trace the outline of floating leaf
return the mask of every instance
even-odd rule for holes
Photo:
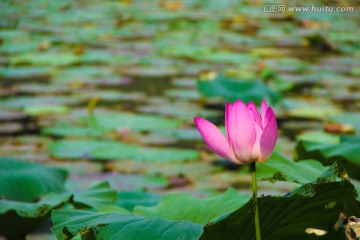
[[[67,171],[63,169],[41,165],[42,164],[20,161],[12,158],[0,157],[0,197],[10,200],[21,201],[33,201],[45,194],[52,192],[59,192],[64,190],[63,185],[67,177]]]
[[[116,114],[108,114],[105,113],[101,114],[95,114],[91,117],[81,117],[79,122],[77,123],[66,122],[43,128],[42,131],[44,134],[48,134],[58,136],[101,136],[106,133],[117,130],[140,131],[148,131],[162,129],[168,129],[177,128],[182,125],[182,121],[177,119],[171,119],[163,117],[153,115],[137,114],[124,113]]]
[[[165,99],[155,99],[155,101],[148,101],[149,105],[140,107],[140,111],[144,113],[153,113],[161,115],[174,117],[182,119],[189,121],[191,119],[195,116],[200,116],[205,118],[218,116],[221,112],[209,109],[205,110],[201,107],[197,105],[188,103],[190,102],[181,101],[177,101],[169,105]]]
[[[139,216],[127,214],[109,213],[97,213],[82,211],[52,211],[52,220],[54,224],[51,230],[56,235],[58,239],[70,239],[79,233],[84,239],[94,240],[99,239],[120,239],[125,240],[142,239],[181,240],[197,240],[202,233],[202,226],[188,221],[172,221],[159,218],[146,218]]]
[[[208,55],[200,56],[199,60],[201,60],[216,63],[228,63],[238,65],[241,63],[243,65],[250,65],[254,63],[257,59],[257,58],[248,54],[244,54],[233,52],[219,51]]]
[[[205,198],[200,198],[187,194],[173,194],[165,195],[162,201],[156,206],[150,207],[136,206],[133,212],[146,217],[158,217],[170,220],[188,220],[200,224],[204,224],[223,213],[234,210],[246,203],[251,197],[247,194],[239,194],[235,189],[229,189],[224,193],[217,196]]]
[[[187,149],[165,148],[146,147],[138,147],[135,145],[128,145],[120,144],[117,146],[107,146],[95,149],[91,153],[92,156],[97,159],[109,160],[114,159],[131,159],[140,161],[161,162],[174,162],[193,161],[198,159],[200,155],[198,151]]]
[[[228,78],[222,75],[220,75],[214,79],[210,80],[198,80],[198,88],[201,93],[207,97],[213,98],[214,97],[219,97],[224,98],[224,100],[232,102],[239,98],[245,102],[253,101],[255,104],[260,105],[262,98],[273,104],[278,102],[281,98],[280,94],[272,90],[267,87],[262,83],[258,81],[242,81],[238,79]]]
[[[62,105],[32,105],[34,106],[29,106],[24,108],[24,113],[28,115],[35,116],[45,115],[60,114],[64,114],[68,112],[69,110],[70,109],[66,106]]]
[[[0,78],[3,84],[10,85],[11,85],[23,82],[29,83],[30,82],[37,82],[35,83],[44,82],[48,82],[50,78],[51,74],[51,68],[45,67],[25,66],[27,67],[10,67],[2,69],[1,68],[0,74]]]
[[[195,140],[200,140],[202,139],[201,136],[196,128],[187,128],[185,129],[176,129],[162,130],[154,132],[153,135],[158,136],[167,137],[171,137],[175,138],[179,140],[188,140],[186,141]]]
[[[113,141],[80,140],[64,140],[62,141],[56,141],[50,145],[50,151],[53,156],[60,158],[80,159],[82,158],[104,160],[127,159],[132,159],[140,161],[156,161],[160,162],[183,161],[191,161],[199,159],[199,152],[194,150],[188,149],[163,148],[147,147],[141,147],[131,144],[126,144]]]
[[[80,61],[79,57],[71,53],[54,53],[56,52],[50,53],[26,53],[24,54],[11,57],[10,61],[11,65],[28,65],[26,64],[41,66],[59,66],[72,65],[80,62]]]
[[[294,182],[302,184],[308,183],[313,181],[324,172],[327,168],[323,166],[320,162],[313,160],[306,160],[298,162],[294,162],[286,158],[280,154],[276,152],[274,152],[269,160],[263,163],[257,163],[257,180],[267,180],[272,182],[279,181],[285,181]]]
[[[198,91],[194,90],[180,89],[170,89],[165,92],[165,95],[171,98],[176,99],[197,100],[200,99],[200,95]]]
[[[82,158],[86,159],[91,158],[91,151],[92,151],[97,148],[113,145],[116,147],[118,146],[116,142],[110,141],[83,140],[65,140],[61,141],[58,141],[54,142],[49,146],[50,154],[56,157],[61,158],[77,159]]]
[[[257,57],[266,58],[279,58],[283,56],[284,54],[276,48],[254,48],[251,50],[251,54]]]
[[[129,76],[133,78],[140,78],[153,79],[151,78],[158,79],[166,79],[174,77],[178,75],[179,74],[179,70],[178,69],[167,66],[165,68],[165,66],[161,68],[147,67],[136,67],[128,68],[124,71],[124,75]]]
[[[58,124],[56,125],[42,128],[41,131],[42,134],[55,136],[60,137],[84,137],[88,136],[97,137],[101,137],[106,132],[102,129],[98,128],[91,128],[83,126],[73,126],[69,124]]]
[[[293,108],[288,110],[288,115],[291,117],[301,118],[318,119],[322,119],[326,117],[336,116],[341,114],[341,110],[337,108],[329,106],[307,106],[305,107],[301,107]]]
[[[21,96],[17,97],[11,97],[5,100],[0,101],[0,107],[2,107],[12,109],[20,109],[33,106],[40,105],[44,107],[45,105],[48,106],[72,104],[73,104],[78,101],[76,100],[68,97],[62,96],[46,96],[36,97]]]
[[[148,115],[125,113],[120,113],[118,114],[111,114],[95,115],[94,118],[85,119],[90,125],[97,128],[101,128],[107,130],[112,130],[122,128],[127,128],[133,130],[139,131],[143,131],[157,129],[166,129],[173,128],[181,126],[182,122],[178,120],[165,118],[153,115]]]

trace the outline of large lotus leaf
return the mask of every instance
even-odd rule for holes
[[[135,206],[144,206],[148,207],[157,205],[162,199],[162,195],[154,194],[146,192],[134,191],[130,192],[128,191],[126,192],[119,192],[117,198],[116,205],[124,208],[130,211],[132,211],[133,210]]]
[[[58,168],[46,166],[36,163],[26,162],[4,157],[0,158],[0,197],[10,200],[19,201],[32,201],[45,194],[52,192],[58,192],[64,190],[63,186],[68,174],[66,170]]]
[[[262,163],[258,163],[256,167],[257,169],[257,180],[267,180],[272,182],[279,181],[285,181],[294,182],[302,184],[311,182],[313,181],[324,172],[328,168],[323,166],[320,162],[313,160],[306,160],[298,162],[291,161],[283,156],[278,152],[274,152],[270,158],[270,159]]]
[[[73,194],[73,197],[72,201],[77,207],[79,204],[84,205],[95,209],[99,209],[104,206],[109,205],[115,203],[115,202],[117,198],[117,192],[114,190],[110,188],[110,186],[109,182],[105,181],[104,181],[82,192],[77,193]]]
[[[332,167],[325,172],[316,182],[306,184],[286,195],[282,197],[268,196],[263,196],[258,199],[262,239],[267,240],[290,239],[306,239],[316,239],[315,235],[306,233],[311,229],[319,229],[327,231],[331,231],[338,219],[341,211],[343,211],[344,203],[354,200],[357,196],[353,185],[344,177],[346,173],[343,168],[335,163]],[[204,233],[200,239],[205,240],[226,240],[245,239],[250,240],[255,239],[254,214],[253,201],[251,200],[236,211],[222,215],[217,219],[207,224],[204,228]]]
[[[9,239],[25,239],[24,236],[42,225],[50,216],[51,210],[52,210],[64,204],[70,200],[71,194],[65,193],[67,194],[62,194],[50,195],[43,198],[38,202],[34,203],[29,203],[6,200],[0,200],[0,235],[3,235],[9,237]]]
[[[233,102],[240,98],[242,101],[247,102],[253,101],[258,105],[260,104],[262,99],[264,99],[273,104],[278,102],[281,98],[280,94],[272,90],[259,81],[244,81],[237,79],[227,77],[220,75],[213,79],[199,79],[197,82],[198,88],[201,93],[207,97],[211,98],[218,97],[224,98],[225,101]]]
[[[165,195],[160,203],[153,207],[147,207],[139,206],[135,207],[133,212],[136,214],[142,215],[146,217],[159,217],[171,220],[188,220],[196,223],[203,224],[226,212],[232,211],[238,208],[247,202],[251,197],[247,194],[241,194],[233,189],[229,189],[224,193],[214,197],[200,198],[187,194],[175,194]]]
[[[139,216],[129,214],[109,213],[98,213],[83,211],[59,211],[57,210],[52,212],[52,220],[54,225],[51,231],[56,235],[57,239],[70,239],[79,233],[83,239],[91,240],[104,239],[119,239],[123,240],[144,239],[150,240],[154,239],[169,240],[195,240],[199,238],[202,233],[202,226],[188,221],[172,221],[159,218],[146,218]]]
[[[315,159],[322,162],[325,165],[329,165],[336,161],[340,161],[344,165],[348,172],[350,176],[355,178],[360,179],[360,137],[342,137],[339,144],[330,144],[322,143],[307,141],[299,141],[296,146],[296,151],[298,160],[309,159]]]
[[[163,148],[159,148],[151,147],[143,148],[133,144],[127,144],[111,141],[81,140],[64,140],[60,141],[56,141],[50,145],[50,151],[53,156],[60,158],[68,158],[73,159],[86,158],[102,160],[125,159],[132,159],[140,161],[191,161],[196,160],[200,157],[198,151],[187,149]]]

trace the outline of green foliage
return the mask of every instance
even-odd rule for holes
[[[45,109],[45,106],[53,106],[71,104],[77,101],[74,98],[62,96],[40,96],[36,97],[24,96],[19,96],[17,97],[11,97],[4,100],[0,100],[0,107],[2,107],[8,109],[24,109],[30,107],[30,109],[34,107],[35,106],[41,106]]]
[[[8,79],[12,79],[15,82],[21,81],[21,79],[31,76],[38,77],[40,76],[45,77],[49,77],[50,73],[51,73],[52,69],[47,67],[31,66],[27,66],[25,67],[13,67],[5,68],[1,69],[0,74],[0,76]]]
[[[101,129],[97,128],[92,128],[84,126],[75,126],[68,124],[59,124],[51,126],[42,128],[41,131],[42,134],[55,136],[58,137],[89,137],[87,136],[96,137],[101,137],[104,133],[105,132]]]
[[[115,113],[113,114],[94,114],[94,116],[88,117],[80,117],[76,123],[69,122],[61,123],[48,127],[42,128],[42,133],[51,135],[60,136],[101,136],[111,131],[122,130],[129,132],[134,131],[144,131],[161,130],[177,128],[182,125],[182,121],[173,119],[166,118],[154,115],[153,115],[122,113]]]
[[[292,90],[296,85],[295,83],[286,81],[281,77],[277,73],[277,72],[270,68],[265,68],[261,73],[261,78],[265,81],[272,81],[272,86],[276,91],[280,92],[284,92]]]
[[[138,131],[146,131],[156,129],[166,129],[173,128],[181,126],[182,122],[178,120],[165,118],[159,116],[151,115],[140,114],[122,113],[117,114],[106,114],[96,115],[92,118],[86,118],[84,119],[87,124],[92,127],[101,128],[105,130],[124,129],[128,129]]]
[[[50,151],[53,156],[60,158],[64,158],[77,159],[86,158],[102,160],[125,159],[132,159],[140,161],[153,161],[166,162],[173,161],[177,162],[198,160],[199,156],[198,151],[192,150],[169,148],[159,148],[151,147],[143,148],[133,144],[125,144],[113,141],[82,140],[64,140],[62,141],[57,141],[50,145]]]
[[[35,203],[28,203],[15,201],[5,200],[0,200],[0,234],[8,237],[11,239],[19,239],[29,233],[33,231],[43,224],[50,216],[52,210],[63,205],[70,200],[71,196],[72,195],[66,194],[54,195],[49,195],[43,198],[39,201]]]
[[[313,160],[306,160],[299,162],[294,162],[286,158],[277,152],[274,152],[269,160],[268,160],[263,163],[257,163],[257,180],[267,180],[272,182],[279,181],[283,181],[294,182],[302,184],[308,183],[313,181],[327,169],[327,167],[324,167],[320,162]]]
[[[31,116],[51,115],[54,114],[64,114],[68,112],[69,110],[70,109],[66,106],[62,105],[32,105],[34,106],[29,106],[24,108],[24,113]]]
[[[97,209],[101,209],[115,202],[117,194],[115,190],[110,189],[110,186],[108,182],[102,182],[82,192],[76,193],[72,193],[66,192],[58,194],[50,194],[45,196],[38,201],[30,203],[17,201],[5,200],[0,200],[0,234],[16,239],[24,236],[33,231],[44,223],[50,216],[52,210],[59,208],[68,203],[67,208],[72,208],[74,207],[84,209],[94,208]]]
[[[321,162],[325,165],[331,165],[335,161],[339,161],[344,165],[348,172],[350,176],[355,178],[360,179],[360,137],[355,136],[353,137],[342,137],[339,144],[332,144],[322,143],[307,141],[299,141],[296,146],[296,152],[298,160],[309,159],[316,159]]]
[[[190,141],[195,140],[200,140],[202,139],[200,134],[198,130],[195,128],[188,128],[184,129],[173,129],[156,131],[156,132],[152,134],[156,136],[168,137],[172,137],[181,140],[186,140]]]
[[[261,228],[261,233],[264,240],[286,239],[290,239],[296,236],[296,239],[316,239],[316,235],[309,235],[305,230],[309,228],[321,229],[327,231],[331,230],[338,219],[340,212],[343,211],[344,203],[354,200],[357,196],[353,185],[344,177],[344,169],[335,164],[328,170],[315,182],[306,184],[282,197],[268,196],[263,196],[258,199]],[[215,240],[255,239],[253,202],[251,200],[239,209],[231,213],[224,214],[204,227],[204,233],[200,239],[203,240]]]
[[[139,147],[135,145],[130,145],[118,144],[118,146],[107,146],[95,149],[90,154],[96,159],[106,160],[119,159],[125,159],[129,158],[136,161],[159,162],[177,162],[194,161],[198,159],[200,155],[198,151],[189,149],[164,148],[146,147]]]
[[[107,205],[114,204],[117,198],[117,192],[114,190],[110,188],[110,186],[109,182],[105,181],[91,187],[85,191],[74,194],[72,202],[78,207],[81,205],[84,205],[95,209],[99,209]]]
[[[112,141],[107,141],[87,140],[60,140],[62,141],[57,141],[52,143],[49,147],[50,154],[54,156],[54,157],[61,158],[72,159],[91,158],[91,151],[97,148],[109,146],[114,145],[114,146],[118,146],[116,142]]]
[[[52,220],[54,224],[53,228],[51,229],[58,239],[70,239],[79,233],[83,239],[93,240],[102,239],[120,239],[124,240],[143,239],[180,240],[184,239],[189,240],[194,240],[198,239],[202,232],[202,226],[188,221],[174,221],[158,218],[146,218],[130,214],[106,213],[97,213],[82,211],[52,211]]]
[[[13,65],[26,65],[49,66],[60,66],[73,65],[79,63],[80,61],[79,57],[71,53],[58,53],[54,52],[52,53],[30,53],[22,54],[17,56],[13,56],[10,60],[10,64]]]
[[[188,220],[200,224],[204,224],[225,212],[233,211],[247,202],[250,198],[250,196],[246,194],[239,194],[235,189],[229,189],[224,193],[217,196],[206,198],[198,198],[188,194],[173,194],[165,195],[162,201],[157,206],[151,207],[136,206],[133,213],[148,217],[158,217],[173,220]]]
[[[59,192],[64,190],[63,185],[68,175],[66,170],[58,168],[46,166],[40,164],[29,162],[20,161],[15,159],[4,157],[0,157],[0,198],[17,201],[32,202],[41,196],[51,192]]]
[[[341,110],[336,107],[332,106],[312,106],[308,105],[310,106],[301,106],[293,108],[288,110],[287,113],[290,117],[305,119],[311,119],[315,120],[317,119],[321,120],[325,117],[329,117],[341,115]]]
[[[210,98],[219,97],[224,98],[225,101],[233,102],[237,99],[240,99],[245,102],[254,101],[258,106],[263,98],[270,104],[274,104],[278,102],[281,98],[280,94],[272,90],[259,81],[244,81],[237,79],[225,77],[224,75],[220,75],[213,79],[206,80],[204,79],[199,79],[197,82],[198,90],[205,96]]]
[[[208,198],[198,198],[185,194],[175,194],[165,195],[163,199],[158,205],[151,207],[138,206],[134,207],[134,213],[142,216],[125,213],[97,213],[81,211],[53,211],[52,218],[54,225],[51,231],[60,239],[67,239],[79,234],[84,239],[132,239],[136,238],[143,239],[214,239],[218,240],[247,239],[255,239],[254,232],[254,216],[252,199],[247,195],[240,194],[230,189],[224,194]],[[307,234],[307,229],[311,228],[329,231],[329,236],[336,233],[331,231],[340,214],[347,205],[356,201],[357,194],[354,187],[346,177],[346,173],[342,166],[335,163],[315,181],[304,185],[282,197],[276,196],[263,196],[258,199],[259,204],[262,235],[265,240],[286,239],[295,236],[299,239],[318,239],[315,235]],[[205,224],[204,231],[199,223]],[[228,212],[237,207],[236,211]],[[210,222],[207,222],[215,217],[218,217]]]

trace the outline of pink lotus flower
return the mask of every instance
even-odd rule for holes
[[[269,158],[275,146],[277,138],[277,125],[275,116],[272,108],[267,106],[266,102],[263,99],[261,107],[261,118],[254,103],[250,102],[247,106],[241,101],[237,100],[234,104],[226,103],[225,116],[226,138],[222,133],[213,123],[201,118],[195,117],[194,121],[202,137],[210,149],[216,154],[237,164],[244,164],[254,162],[263,162]]]

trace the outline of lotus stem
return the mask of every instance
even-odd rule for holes
[[[250,168],[252,176],[252,195],[254,206],[255,222],[256,240],[261,240],[260,223],[259,218],[259,214],[257,198],[257,190],[256,171],[256,162],[252,162],[250,165]]]

